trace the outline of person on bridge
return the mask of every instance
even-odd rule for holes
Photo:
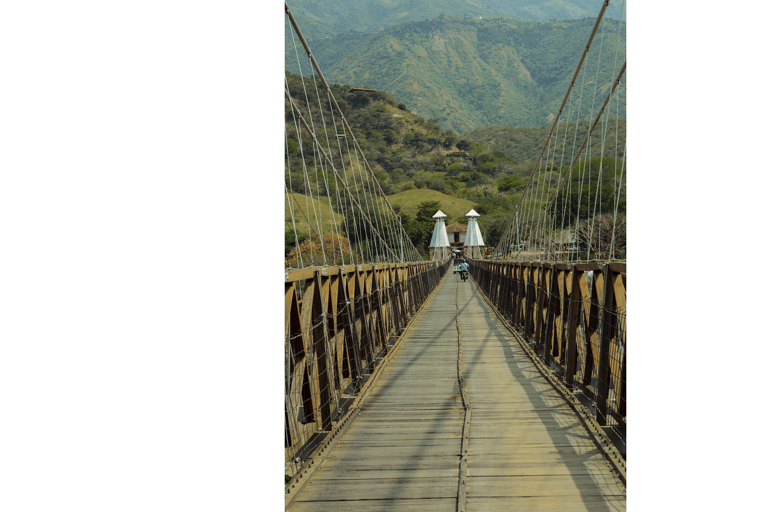
[[[459,267],[462,280],[466,280],[469,266],[466,260],[462,260],[462,262]]]

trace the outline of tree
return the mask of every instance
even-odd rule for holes
[[[370,102],[370,98],[366,94],[362,93],[356,93],[349,98],[349,103],[352,108],[356,109],[361,108],[367,106]]]
[[[449,165],[448,165],[446,169],[446,171],[447,175],[451,177],[455,177],[459,175],[465,167],[462,164],[458,163],[453,163]]]
[[[526,182],[523,178],[513,174],[509,174],[500,180],[497,185],[499,192],[506,192],[513,191],[522,187],[525,186]]]
[[[458,141],[458,135],[453,130],[449,130],[445,133],[445,137],[442,144],[446,148],[450,148],[454,146]]]
[[[398,140],[394,131],[390,129],[389,129],[384,132],[383,137],[384,140],[389,147],[397,141]]]
[[[620,183],[621,172],[620,163],[611,158],[605,157],[596,157],[586,161],[579,162],[571,172],[568,183],[564,184],[557,196],[554,207],[555,224],[570,225],[578,220],[588,218],[600,214],[613,214],[614,210],[620,214],[626,214],[626,174]]]
[[[285,232],[284,240],[285,250],[285,256],[287,257],[290,252],[297,244],[297,238],[300,245],[306,238],[307,240],[307,235],[303,233],[296,231],[292,228],[288,228]]]
[[[471,170],[460,175],[458,179],[463,182],[467,184],[468,188],[469,187],[485,183],[489,180],[485,175],[480,172],[473,170]]]
[[[619,215],[615,221],[611,215],[598,215],[593,218],[581,221],[578,227],[578,240],[582,249],[589,247],[589,258],[600,260],[613,257],[626,258],[626,219],[625,215]]]
[[[461,151],[469,151],[471,147],[471,145],[468,141],[464,140],[461,140],[456,143],[456,148]]]
[[[483,173],[488,175],[492,174],[495,169],[496,169],[496,165],[497,165],[495,161],[487,161],[489,162],[485,162],[478,164],[478,167],[479,171]]]
[[[286,147],[288,155],[296,155],[298,152],[298,147],[299,147],[297,142],[291,138],[288,138],[286,142]]]
[[[414,219],[409,221],[406,231],[413,244],[419,249],[428,251],[435,222],[432,217],[440,208],[440,201],[424,201],[417,206],[417,212]]]
[[[322,235],[322,243],[318,240],[305,239],[300,243],[299,247],[293,247],[286,256],[285,261],[286,268],[293,267],[303,263],[304,266],[313,266],[329,264],[334,265],[345,263],[350,261],[351,250],[349,241],[346,237],[334,232],[327,232]]]

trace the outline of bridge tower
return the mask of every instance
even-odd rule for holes
[[[486,250],[477,220],[480,215],[473,209],[464,216],[468,219],[467,233],[464,245],[464,253],[468,258],[477,259],[481,259],[484,257]]]
[[[451,252],[450,244],[449,242],[444,220],[448,216],[439,210],[433,217],[437,220],[435,226],[430,244],[430,259],[435,260],[440,260],[448,257]]]

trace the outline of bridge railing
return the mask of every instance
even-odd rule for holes
[[[516,327],[533,353],[553,371],[552,375],[589,407],[598,424],[613,433],[613,443],[626,444],[626,263],[592,263],[570,264],[507,262],[471,260],[470,273],[490,301],[512,326]]]
[[[301,269],[286,273],[285,290],[285,443],[286,463],[296,464],[307,456],[316,434],[329,431],[359,390],[364,379],[372,374],[394,340],[402,331],[449,268],[449,260],[399,264],[361,265]]]

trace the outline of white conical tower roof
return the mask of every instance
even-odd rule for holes
[[[464,216],[468,219],[467,233],[464,245],[465,247],[465,252],[471,257],[476,258],[480,258],[481,256],[480,246],[484,246],[484,244],[477,220],[480,215],[473,209]]]
[[[450,251],[450,246],[444,220],[448,216],[441,211],[439,211],[432,217],[436,219],[436,222],[429,248],[436,248],[433,252],[433,259],[441,259],[447,256]],[[441,250],[441,248],[446,248],[448,249]]]

